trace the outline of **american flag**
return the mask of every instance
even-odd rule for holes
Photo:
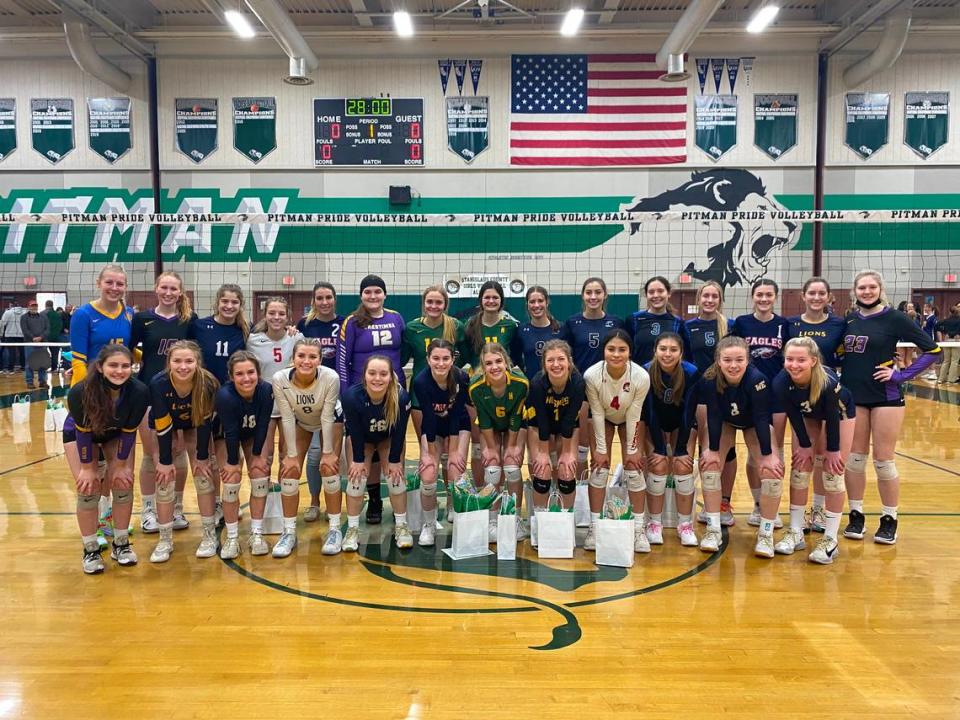
[[[673,85],[657,80],[663,71],[658,68],[653,54],[594,55],[512,55],[510,138],[510,160],[512,165],[551,166],[630,166],[681,163],[686,159],[687,90],[685,84]]]

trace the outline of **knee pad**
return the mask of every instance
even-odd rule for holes
[[[778,479],[761,479],[761,496],[779,498],[782,492],[782,480]]]
[[[830,473],[823,473],[823,485],[825,492],[832,493],[842,493],[846,491],[844,476],[843,474],[838,475],[834,475]]]
[[[675,491],[677,495],[687,496],[695,494],[695,484],[694,477],[691,473],[687,475],[678,475],[674,477],[675,483]]]
[[[175,484],[171,482],[164,485],[158,485],[156,489],[156,499],[158,503],[173,503],[175,500]]]
[[[133,493],[132,489],[113,489],[112,491],[113,503],[121,505],[129,504],[133,504]]]
[[[825,459],[825,455],[815,455],[814,460],[814,469],[822,468]]]
[[[189,468],[189,459],[186,452],[182,452],[174,457],[174,465],[178,474],[183,474],[187,472]]]
[[[866,454],[856,453],[851,453],[846,464],[846,469],[852,472],[865,473],[867,461],[868,456]]]
[[[577,458],[579,463],[586,463],[588,458],[589,452],[589,446],[578,446],[577,453]]]
[[[790,485],[791,489],[804,490],[808,489],[810,482],[811,473],[792,469],[790,476]]]
[[[511,465],[509,466],[504,466],[503,471],[506,482],[510,484],[516,484],[522,482],[521,469],[515,465]]]
[[[251,478],[251,497],[256,498],[264,498],[268,495],[270,483],[269,478],[263,477],[265,478]]]
[[[663,496],[666,490],[667,476],[665,475],[658,475],[651,473],[647,473],[647,492],[651,495],[656,497]]]
[[[704,491],[721,491],[721,473],[718,471],[705,471],[701,473],[701,483]]]
[[[725,459],[725,463],[736,462],[737,458],[736,448],[731,448],[728,453]]]
[[[299,495],[299,483],[298,479],[292,478],[285,478],[280,480],[281,491],[281,495],[291,497]]]
[[[387,480],[388,492],[391,497],[406,494],[406,484],[403,477],[394,477]]]
[[[428,497],[435,497],[437,492],[437,483],[435,482],[430,484],[424,483],[421,484],[421,495]]]
[[[203,476],[194,476],[194,484],[198,495],[208,495],[214,493],[214,487],[213,483],[210,479]]]
[[[494,466],[489,466],[484,469],[484,484],[487,485],[497,486],[500,482],[500,478],[502,469],[501,466],[493,465]]]
[[[145,452],[141,460],[140,470],[141,474],[151,474],[156,472],[156,468],[152,454]]]
[[[874,467],[879,481],[890,481],[897,480],[899,477],[897,468],[894,460],[874,460]]]
[[[575,480],[558,480],[558,489],[561,495],[565,495],[565,496],[573,494],[575,492],[577,484]]]
[[[239,502],[240,487],[240,483],[224,483],[222,487],[222,501],[225,503],[235,503]]]
[[[331,494],[334,494],[341,491],[341,486],[340,477],[337,475],[332,475],[328,476],[323,476],[321,479],[324,492]]]
[[[348,479],[346,487],[346,493],[349,497],[360,498],[364,497],[367,485],[366,478],[362,477],[356,481]]]
[[[479,444],[474,443],[472,447],[471,452],[471,456],[472,460],[476,461],[480,461],[482,457],[482,452]]]
[[[99,494],[92,495],[77,495],[77,511],[87,511],[98,510]]]
[[[591,487],[605,489],[607,485],[609,473],[609,468],[600,468],[595,470],[589,475],[588,482]]]
[[[644,492],[647,486],[643,475],[640,471],[634,470],[625,470],[624,475],[626,482],[627,488],[629,492]]]
[[[549,480],[534,477],[532,480],[532,486],[535,493],[542,494],[549,494],[551,487],[551,481]]]

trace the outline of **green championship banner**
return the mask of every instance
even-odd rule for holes
[[[845,97],[845,145],[863,159],[868,159],[887,143],[889,135],[889,117],[890,97],[889,93],[847,93]]]
[[[74,149],[74,111],[73,100],[68,98],[40,98],[31,100],[31,123],[33,148],[52,164],[57,164]]]
[[[702,95],[695,97],[695,144],[714,161],[718,160],[737,144],[737,95]]]
[[[130,150],[132,145],[131,132],[131,99],[124,97],[113,98],[88,98],[89,140],[91,149],[112,165]]]
[[[489,140],[489,97],[452,97],[446,99],[447,115],[448,149],[469,163],[479,154],[487,149]]]
[[[276,148],[276,97],[233,97],[234,148],[256,164]]]
[[[774,161],[778,159],[797,144],[798,94],[759,94],[754,96],[754,126],[755,146]]]
[[[905,97],[905,116],[904,143],[922,158],[927,158],[947,143],[949,120],[949,92],[906,92]]]
[[[13,98],[0,98],[0,162],[15,150],[17,146],[16,129],[16,100]]]
[[[199,164],[218,147],[218,100],[214,98],[177,98],[175,102],[176,110],[176,149],[195,163]]]

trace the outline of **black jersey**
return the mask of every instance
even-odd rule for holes
[[[428,442],[434,442],[438,438],[455,437],[462,431],[470,431],[469,417],[466,408],[468,396],[469,378],[466,372],[456,367],[451,368],[450,372],[454,374],[457,382],[457,390],[452,399],[447,388],[439,386],[434,379],[428,366],[417,374],[413,381],[413,389],[419,401],[422,414],[421,430]]]
[[[855,409],[850,391],[841,385],[834,371],[825,368],[827,380],[816,403],[810,403],[810,388],[795,385],[786,370],[781,371],[773,381],[773,391],[778,397],[781,406],[786,413],[800,445],[808,449],[812,444],[804,423],[805,418],[825,422],[827,452],[838,452],[840,448],[840,421],[844,419],[855,418]]]
[[[762,455],[769,455],[772,451],[770,427],[771,422],[770,401],[770,383],[758,369],[748,365],[745,373],[739,384],[735,386],[728,385],[722,393],[718,393],[715,379],[702,378],[698,384],[699,404],[706,405],[708,424],[709,445],[711,451],[719,451],[723,422],[739,429],[755,428]]]
[[[571,346],[575,365],[581,374],[598,362],[603,359],[601,344],[605,337],[615,329],[624,329],[624,322],[618,317],[608,314],[601,318],[586,318],[581,312],[567,319],[561,330],[561,337]]]
[[[715,357],[715,348],[720,339],[718,318],[707,320],[699,318],[693,318],[685,321],[688,345],[685,354],[685,358],[694,364],[700,373],[704,372],[713,364]],[[730,334],[733,326],[733,320],[727,320],[726,334]]]
[[[64,424],[64,433],[75,431],[78,452],[82,463],[89,464],[98,460],[92,445],[102,444],[120,436],[120,442],[117,452],[118,459],[125,460],[135,445],[137,428],[145,415],[149,404],[149,393],[146,385],[132,377],[120,389],[114,404],[114,414],[106,428],[100,433],[94,434],[83,407],[83,391],[89,379],[85,379],[70,388],[67,397],[69,415]]]
[[[392,427],[388,426],[384,411],[384,402],[377,404],[372,401],[364,387],[358,384],[352,386],[341,398],[347,431],[351,439],[354,463],[363,463],[365,458],[365,444],[376,445],[389,438],[390,444],[388,463],[400,463],[405,443],[405,436],[410,410],[410,402],[408,394],[401,386],[399,390],[397,419]]]
[[[916,377],[940,357],[940,348],[917,324],[903,313],[887,307],[878,313],[866,317],[857,311],[848,316],[844,338],[844,351],[842,367],[844,384],[851,390],[854,402],[858,405],[868,405],[890,402],[903,402],[902,383]],[[893,366],[896,358],[897,342],[912,342],[924,353],[907,368],[896,370],[888,382],[879,382],[872,377],[878,366]]]
[[[734,323],[732,334],[743,338],[748,343],[751,361],[756,368],[771,382],[783,367],[783,360],[782,349],[787,337],[787,321],[781,316],[774,314],[770,320],[764,321],[758,320],[752,313],[737,317]]]
[[[633,361],[640,365],[644,365],[653,359],[655,345],[658,338],[662,333],[671,332],[678,334],[682,340],[681,351],[685,353],[689,342],[686,324],[682,319],[666,312],[658,314],[645,310],[634,312],[626,322],[626,329],[633,340]]]
[[[133,349],[142,343],[142,353],[141,366],[138,377],[142,382],[149,383],[154,376],[164,370],[170,345],[179,340],[187,339],[189,334],[189,325],[196,316],[185,322],[180,321],[179,316],[165,318],[156,314],[154,309],[137,312],[132,321],[130,348]]]
[[[667,456],[667,451],[664,434],[677,431],[677,436],[674,445],[674,456],[686,455],[689,436],[695,420],[697,385],[700,371],[691,363],[682,360],[679,370],[684,373],[684,391],[681,403],[675,405],[672,384],[672,376],[661,372],[663,388],[658,392],[653,382],[646,397],[643,418],[649,428],[649,435],[656,454]],[[652,360],[644,365],[649,375]]]
[[[248,400],[242,397],[238,392],[233,382],[229,382],[220,388],[215,397],[216,423],[226,444],[228,464],[235,465],[239,464],[241,443],[253,439],[252,455],[260,455],[264,446],[274,403],[271,383],[262,380],[257,383],[253,396]]]
[[[546,374],[542,371],[536,374],[531,381],[526,402],[528,422],[536,425],[540,441],[546,441],[556,435],[568,439],[573,437],[574,429],[578,428],[578,415],[581,407],[586,398],[585,381],[578,371],[573,370],[564,388],[560,392],[556,391]]]
[[[522,355],[523,360],[522,369],[526,377],[532,377],[542,369],[542,358],[543,346],[547,341],[561,338],[561,327],[554,331],[549,325],[545,327],[534,326],[528,322],[520,327],[515,339],[518,351],[514,354]]]
[[[201,348],[205,368],[210,371],[221,384],[228,382],[227,363],[230,356],[238,350],[245,349],[246,339],[242,330],[236,323],[225,325],[216,321],[213,316],[200,319],[194,318],[190,325],[189,338],[195,340]]]
[[[826,316],[824,320],[818,323],[811,323],[804,320],[801,315],[788,318],[787,339],[802,337],[809,337],[816,343],[825,366],[833,368],[840,366],[843,350],[843,340],[845,332],[846,323],[844,319],[832,314]]]
[[[198,427],[193,424],[192,395],[180,396],[174,387],[167,372],[161,372],[154,376],[149,383],[151,401],[150,416],[157,434],[160,464],[168,465],[172,463],[173,430],[188,430],[196,428],[197,432],[196,445],[197,460],[206,460],[208,456],[209,441],[211,434],[212,413]],[[211,380],[209,390],[211,397],[215,394],[216,389]]]
[[[318,318],[310,320],[303,318],[297,322],[296,327],[306,338],[315,338],[320,339],[322,364],[336,371],[336,358],[340,329],[344,321],[344,317],[337,315],[330,321],[323,321]]]

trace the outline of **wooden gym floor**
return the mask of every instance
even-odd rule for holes
[[[957,450],[960,385],[942,390],[919,382],[911,397],[897,461],[904,481],[899,543],[892,547],[842,540],[839,560],[827,568],[806,563],[806,552],[765,562],[752,556],[754,530],[745,524],[751,502],[742,476],[734,500],[738,521],[723,552],[711,557],[679,546],[673,533],[630,571],[596,567],[579,548],[575,560],[540,562],[527,546],[515,564],[482,559],[452,565],[439,549],[401,554],[381,535],[392,523],[374,529],[358,555],[321,556],[323,523],[300,525],[300,547],[287,561],[244,554],[236,563],[194,558],[200,523],[188,484],[189,529],[175,534],[176,553],[166,566],[147,562],[156,536],[133,535],[141,565],[123,570],[107,559],[106,574],[87,578],[80,570],[80,547],[74,516],[74,490],[56,433],[42,432],[42,403],[34,403],[29,430],[12,427],[9,407],[0,410],[0,603],[3,609],[3,652],[0,656],[0,718],[306,717],[350,713],[359,718],[715,717],[719,714],[777,717],[960,718],[960,455]],[[876,528],[878,504],[872,470],[867,500],[868,530]],[[5,406],[23,386],[20,376],[0,377]]]

